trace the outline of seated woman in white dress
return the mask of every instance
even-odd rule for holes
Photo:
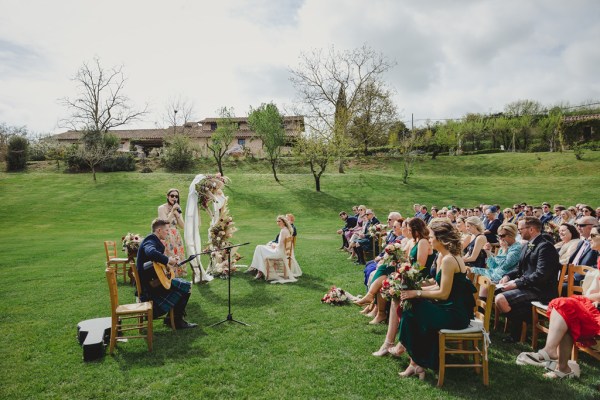
[[[257,271],[256,279],[266,278],[267,274],[267,269],[269,266],[269,280],[279,283],[294,282],[298,279],[295,278],[303,274],[295,258],[293,249],[291,259],[291,268],[288,268],[287,256],[285,249],[286,239],[292,236],[293,229],[283,214],[277,217],[277,223],[280,228],[279,238],[277,243],[272,242],[266,245],[260,245],[256,246],[252,262],[248,271]],[[283,264],[286,270],[284,275],[279,275],[280,267],[276,272],[274,266],[276,263]],[[287,274],[287,278],[283,277]]]

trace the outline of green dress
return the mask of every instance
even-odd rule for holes
[[[438,370],[439,356],[438,330],[443,329],[452,329],[456,330],[466,328],[473,317],[473,310],[475,305],[474,294],[476,290],[464,272],[455,273],[450,294],[446,300],[440,301],[425,299],[413,299],[411,309],[403,311],[400,322],[399,338],[414,362],[423,367]],[[435,278],[439,286],[441,278],[441,269],[437,274]]]

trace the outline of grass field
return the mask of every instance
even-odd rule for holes
[[[493,333],[490,360],[491,387],[485,388],[472,370],[449,370],[443,389],[435,388],[435,376],[430,370],[425,382],[398,379],[397,372],[405,368],[409,359],[376,358],[370,355],[383,342],[386,326],[370,326],[354,306],[334,307],[320,304],[320,297],[334,284],[356,294],[363,294],[362,269],[346,260],[335,231],[341,224],[336,213],[360,202],[374,209],[381,220],[393,209],[409,215],[412,203],[469,206],[489,202],[511,205],[517,201],[599,205],[600,153],[588,152],[582,162],[570,154],[512,154],[446,157],[418,162],[407,186],[400,183],[400,163],[379,158],[353,163],[346,174],[327,173],[322,180],[322,193],[315,193],[312,175],[285,169],[278,185],[263,164],[225,165],[225,173],[233,180],[226,193],[238,229],[234,240],[253,243],[239,251],[249,264],[254,246],[271,240],[277,232],[275,215],[293,211],[299,233],[296,255],[304,274],[296,284],[272,285],[255,281],[247,274],[235,274],[232,281],[232,316],[251,325],[224,324],[213,328],[207,326],[227,316],[227,280],[218,280],[194,288],[188,307],[189,320],[201,324],[196,330],[172,332],[156,320],[154,352],[149,353],[142,339],[119,344],[114,356],[108,356],[98,362],[84,363],[75,333],[78,321],[109,315],[109,301],[104,269],[103,240],[118,240],[127,232],[146,234],[168,187],[181,188],[184,206],[193,174],[141,173],[99,174],[95,185],[89,174],[69,175],[32,165],[29,173],[0,174],[0,196],[4,226],[0,233],[2,248],[0,259],[0,366],[3,376],[0,386],[1,399],[180,398],[391,398],[454,399],[473,398],[502,399],[516,394],[528,399],[598,399],[600,365],[585,354],[581,354],[582,379],[552,383],[543,379],[540,369],[515,366],[515,355],[531,348],[526,345],[504,345],[500,333]],[[120,282],[120,298],[133,303],[133,288]],[[206,242],[206,221],[199,231]],[[197,171],[204,173],[215,171],[211,168]]]

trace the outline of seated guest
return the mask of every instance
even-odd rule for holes
[[[463,251],[469,244],[471,240],[471,236],[467,229],[466,224],[465,222],[467,218],[462,216],[459,216],[456,221],[456,228],[459,232],[461,236],[461,247]]]
[[[294,224],[295,218],[293,214],[286,214],[285,217],[288,221],[289,222],[291,227],[292,227],[293,233],[292,231],[292,236],[297,236],[297,232],[296,228]],[[278,243],[279,238],[279,234],[277,234],[274,240],[271,242],[269,243]]]
[[[364,224],[364,230],[359,235],[355,242],[354,249],[357,256],[357,264],[366,264],[365,257],[365,252],[372,251],[374,238],[371,235],[369,229],[372,226],[379,224],[379,221],[372,210],[368,209],[365,213],[366,217],[366,224]]]
[[[517,229],[517,225],[510,223],[503,223],[498,230],[498,235],[500,250],[495,257],[491,251],[491,245],[488,243],[484,245],[484,250],[487,255],[486,262],[487,268],[470,268],[470,272],[490,278],[494,283],[498,283],[503,276],[517,267],[522,247],[520,243],[516,241]],[[487,297],[487,290],[480,290],[479,297]]]
[[[421,216],[420,218],[424,220],[425,224],[428,224],[430,220],[432,217],[430,213],[428,212],[428,208],[424,205],[422,206],[421,207]]]
[[[581,239],[569,260],[569,264],[576,265],[583,265],[595,267],[597,263],[598,255],[598,251],[592,248],[591,243],[591,238],[590,238],[592,229],[596,224],[597,222],[595,218],[591,216],[585,216],[578,219],[576,225],[578,231]],[[575,284],[579,285],[583,277],[582,274],[574,274]],[[566,284],[563,290],[566,290]]]
[[[470,233],[470,240],[468,245],[464,250],[464,260],[467,265],[471,267],[485,268],[486,253],[483,251],[483,247],[487,242],[486,236],[482,234],[484,230],[483,224],[477,216],[466,218],[466,228],[468,233]]]
[[[556,226],[560,226],[561,222],[561,215],[562,211],[566,210],[566,207],[562,205],[558,204],[556,205],[554,205],[554,215],[552,219],[552,221]]]
[[[564,223],[574,225],[575,223],[575,219],[572,214],[569,210],[562,210],[560,214],[560,219],[557,224],[557,225],[566,224]]]
[[[360,204],[357,209],[358,213],[357,218],[357,223],[355,227],[345,232],[345,235],[349,244],[348,248],[351,254],[348,259],[351,259],[355,257],[354,247],[353,243],[354,243],[358,236],[363,230],[363,225],[365,221],[364,215],[365,217],[366,206]]]
[[[413,208],[415,212],[414,217],[417,218],[421,218],[423,217],[421,211],[421,205],[419,204],[415,204],[414,203]]]
[[[174,268],[178,260],[173,257],[168,257],[164,254],[165,250],[164,242],[167,238],[170,221],[156,218],[151,224],[152,234],[148,235],[141,243],[137,254],[136,265],[140,279],[141,293],[139,297],[142,302],[153,301],[153,315],[155,319],[174,309],[174,315],[175,325],[177,329],[195,328],[198,324],[190,323],[184,320],[185,310],[191,293],[191,282],[178,278],[172,278],[170,289],[165,289],[158,278],[153,265],[153,261]],[[165,324],[170,325],[170,320],[167,316],[164,321]]]
[[[521,353],[517,359],[517,364],[535,365],[551,370],[543,375],[550,379],[580,377],[580,366],[573,361],[569,361],[574,343],[578,343],[582,346],[600,349],[600,343],[597,339],[600,335],[600,273],[596,271],[587,274],[583,282],[583,296],[559,297],[550,302],[547,313],[550,319],[548,334],[545,347],[536,353],[530,352]],[[597,228],[593,229],[591,246],[595,251],[600,251],[600,236]]]
[[[550,221],[552,221],[554,217],[551,211],[551,206],[549,203],[545,202],[543,203],[542,204],[542,214],[540,218],[541,221],[543,225],[545,225]]]
[[[560,265],[558,253],[552,244],[544,239],[541,235],[542,225],[538,218],[528,216],[518,222],[518,229],[523,239],[528,241],[521,253],[517,268],[505,275],[499,282],[495,301],[498,311],[510,317],[513,323],[510,337],[506,341],[518,341],[522,321],[528,321],[531,317],[531,301],[539,301],[546,303],[558,296],[557,289],[557,281]]]
[[[277,216],[277,223],[280,229],[279,238],[279,242],[256,246],[251,265],[249,266],[248,271],[256,271],[256,279],[266,278],[267,270],[270,266],[272,260],[280,260],[284,265],[287,270],[288,279],[275,274],[269,279],[279,283],[295,282],[297,277],[301,276],[302,272],[296,260],[292,249],[291,268],[288,268],[287,257],[285,247],[285,240],[292,236],[293,230],[291,225],[283,215]]]
[[[387,227],[390,229],[386,236],[384,243],[384,247],[389,244],[396,242],[397,239],[401,240],[405,238],[402,234],[402,223],[404,220],[399,212],[392,212],[388,215],[387,222]],[[371,275],[377,268],[380,263],[384,254],[383,248],[378,256],[366,263],[364,271],[364,275],[365,279],[364,282],[368,288]],[[397,229],[395,227],[395,222],[399,220],[399,225]]]
[[[504,218],[504,222],[513,223],[517,224],[516,223],[516,216],[512,208],[505,208],[503,211]]]
[[[582,216],[591,216],[595,218],[597,217],[596,212],[592,207],[587,205],[583,205],[581,208],[582,214]]]
[[[357,217],[353,216],[349,216],[345,211],[341,211],[339,214],[340,217],[345,224],[342,228],[336,232],[341,235],[342,239],[342,246],[340,249],[348,248],[348,240],[345,234],[356,226],[357,222]]]
[[[410,363],[406,370],[398,375],[405,377],[416,375],[423,380],[425,375],[425,368],[437,369],[439,364],[439,351],[438,332],[442,329],[463,329],[469,326],[475,304],[473,295],[475,288],[466,275],[466,266],[461,257],[460,236],[450,223],[437,221],[431,225],[429,240],[433,248],[439,252],[440,258],[440,268],[436,275],[437,285],[428,286],[422,290],[404,290],[401,294],[401,300],[411,300],[412,307],[407,310],[403,310],[399,330],[399,337],[400,341],[410,356]]]
[[[567,265],[569,262],[569,260],[573,255],[577,249],[578,245],[580,241],[580,235],[576,228],[572,224],[564,223],[560,225],[558,230],[559,236],[561,240],[555,244],[555,248],[559,251],[559,260],[562,265]]]
[[[484,222],[484,232],[483,232],[487,239],[488,243],[497,243],[498,241],[497,237],[498,228],[501,224],[501,221],[497,217],[497,213],[496,215],[497,210],[495,206],[491,206],[485,211],[486,218]]]

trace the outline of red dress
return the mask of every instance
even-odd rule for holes
[[[550,302],[547,313],[549,318],[553,308],[563,317],[567,325],[573,340],[586,347],[594,346],[597,340],[595,337],[600,336],[600,312],[587,297],[577,295],[569,297],[560,297],[555,299]]]

